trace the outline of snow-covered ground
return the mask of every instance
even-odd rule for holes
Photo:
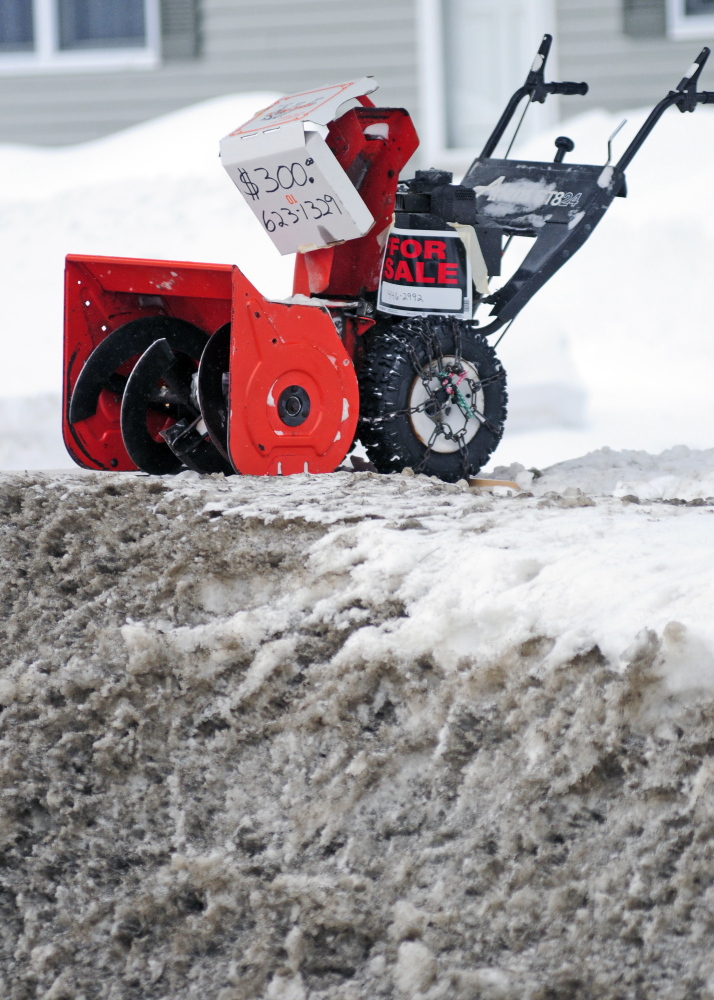
[[[509,376],[510,417],[495,463],[546,466],[604,446],[657,452],[680,444],[696,449],[712,447],[714,351],[711,335],[710,262],[714,253],[714,191],[709,174],[714,148],[714,111],[702,107],[692,116],[669,111],[628,171],[630,196],[616,201],[590,241],[529,304],[499,348]],[[263,292],[277,298],[290,293],[292,258],[281,258],[219,165],[218,139],[272,98],[268,93],[218,98],[104,139],[74,147],[46,149],[0,146],[0,315],[4,361],[0,367],[0,468],[69,467],[59,435],[63,257],[69,252],[237,263]],[[606,156],[606,141],[620,117],[594,112],[570,120],[519,150],[526,158],[551,159],[555,134],[566,131],[577,143],[571,158],[600,164]],[[646,111],[635,111],[616,141],[616,152],[624,149]]]
[[[245,1000],[714,1000],[712,873],[714,686],[714,500],[678,504],[602,496],[620,474],[634,492],[651,471],[648,455],[618,453],[531,477],[512,468],[534,496],[496,497],[416,476],[350,473],[265,479],[68,472],[0,475],[0,852],[0,995]]]

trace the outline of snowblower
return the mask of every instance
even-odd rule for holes
[[[522,101],[544,103],[548,96],[586,94],[587,83],[545,82],[545,66],[553,38],[546,34],[524,85],[513,95],[483,150],[457,185],[445,170],[417,170],[412,179],[398,179],[419,144],[411,118],[405,109],[375,107],[369,97],[377,85],[370,77],[281,98],[221,141],[221,162],[281,254],[296,253],[293,296],[282,302],[267,300],[235,266],[71,255],[66,258],[63,432],[72,459],[87,469],[136,470],[162,475],[189,469],[202,473],[278,475],[331,472],[338,467],[359,437],[378,472],[395,472],[407,467],[451,482],[473,475],[486,463],[502,436],[506,414],[506,376],[488,337],[507,328],[533,295],[587,240],[615,197],[626,197],[625,170],[666,108],[692,112],[699,103],[714,103],[714,94],[696,90],[709,50],[705,47],[678,86],[657,104],[617,163],[600,166],[565,162],[575,144],[559,136],[553,162],[522,161],[494,155]],[[488,283],[501,275],[502,255],[514,236],[534,241],[515,273],[495,292]],[[489,305],[491,313],[482,325],[473,314]]]

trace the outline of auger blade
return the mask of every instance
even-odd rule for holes
[[[197,392],[201,414],[212,443],[226,461],[230,462],[227,440],[228,436],[228,378],[230,355],[231,324],[227,323],[215,332],[204,349],[198,369]]]
[[[170,378],[171,369],[176,374],[176,359],[166,339],[159,339],[148,347],[134,367],[128,379],[122,400],[121,415],[121,433],[127,453],[139,469],[150,474],[161,475],[179,472],[184,465],[165,442],[157,442],[147,427],[147,409],[159,410],[163,407],[167,418],[171,407],[175,407],[179,410],[188,411],[187,401],[190,392],[171,392],[178,380]],[[175,383],[161,387],[157,384],[162,380]],[[188,415],[194,416],[189,410]]]
[[[192,380],[195,374],[187,359],[175,356],[167,339],[158,339],[146,350],[137,363],[128,379],[122,402],[121,421],[122,436],[127,452],[134,463],[145,472],[160,475],[178,472],[183,466],[201,473],[221,472],[232,475],[233,468],[218,452],[207,437],[206,429],[192,393]],[[152,413],[168,418],[177,417],[176,422],[169,426],[151,431],[148,424]],[[157,440],[157,436],[163,438],[163,443]]]
[[[160,433],[173,452],[188,468],[201,473],[222,473],[226,475],[235,474],[231,463],[222,456],[208,436],[206,426],[202,417],[199,415],[192,420],[184,418]]]
[[[172,350],[198,360],[208,340],[207,335],[197,327],[186,321],[172,317],[159,317],[155,316],[132,320],[112,332],[96,347],[87,360],[76,382],[69,406],[69,422],[73,424],[96,414],[100,394],[104,388],[114,392],[121,392],[124,384],[123,378],[115,373],[134,356],[144,353],[156,340],[165,339]]]

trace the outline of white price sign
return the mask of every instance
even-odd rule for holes
[[[260,113],[221,141],[221,163],[282,255],[307,251],[357,238],[366,234],[374,223],[373,217],[344,171],[318,132],[305,130],[303,119],[308,115],[319,123],[330,118],[349,97],[365,93],[365,82],[341,84],[305,95],[291,95]]]

